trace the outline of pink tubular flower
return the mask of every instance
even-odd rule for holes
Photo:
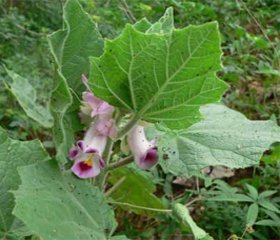
[[[155,165],[158,161],[158,153],[156,145],[154,140],[150,141],[148,141],[145,135],[144,128],[143,126],[138,125],[133,128],[129,134],[128,138],[128,142],[130,149],[134,156],[134,158],[136,165],[142,169],[148,169]]]
[[[96,123],[96,130],[100,135],[104,136],[108,136],[112,138],[116,137],[116,128],[114,119],[112,117],[114,110],[113,106],[110,105],[106,102],[94,96],[89,87],[87,78],[83,75],[82,76],[82,80],[85,86],[86,86],[86,90],[83,94],[83,99],[84,103],[81,107],[81,111],[80,116],[83,123],[92,122],[93,117]]]
[[[83,99],[87,106],[88,107],[86,108],[91,110],[90,115],[92,117],[94,117],[98,115],[106,114],[110,114],[114,111],[113,107],[106,102],[94,96],[92,92],[86,91],[84,92],[83,93]],[[83,111],[83,108],[82,109]]]
[[[80,178],[92,178],[98,176],[102,168],[104,168],[105,164],[102,158],[102,154],[105,148],[108,137],[100,135],[96,132],[95,125],[92,125],[86,133],[84,140],[77,142],[76,146],[72,147],[69,152],[69,158],[74,161],[74,163],[71,169],[74,174]]]
[[[88,84],[88,80],[85,75],[82,75],[82,81],[86,87],[86,91],[84,92],[83,93],[82,97],[85,104],[85,106],[82,106],[81,109],[84,114],[90,114],[90,115],[92,118],[98,115],[107,114],[112,114],[114,110],[114,108],[106,102],[94,96],[94,95],[91,91]]]

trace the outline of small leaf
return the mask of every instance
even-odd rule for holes
[[[28,79],[22,77],[16,73],[7,69],[6,70],[8,74],[11,78],[12,79],[12,83],[8,84],[10,87],[10,89],[13,94],[16,98],[20,105],[28,116],[43,126],[47,128],[49,128],[53,126],[53,118],[49,111],[48,106],[44,106],[39,103],[38,104],[36,89],[29,83]]]
[[[258,196],[258,192],[256,188],[251,185],[247,184],[246,185],[246,186],[249,192],[249,196],[256,201],[257,200],[259,195]]]
[[[158,145],[160,160],[161,165],[166,172],[170,172],[176,175],[191,175],[205,167],[210,166],[222,165],[231,168],[244,168],[250,166],[257,165],[264,151],[268,149],[271,144],[280,140],[280,129],[275,122],[271,120],[265,121],[250,121],[243,115],[222,105],[209,104],[202,107],[200,110],[205,119],[200,122],[195,124],[188,129],[175,132],[162,133]],[[168,159],[162,159],[168,154]]]
[[[246,221],[247,225],[252,226],[253,226],[256,221],[257,217],[258,217],[259,209],[258,204],[256,203],[254,203],[250,205],[247,212]]]
[[[260,199],[269,197],[275,194],[276,192],[277,194],[277,191],[269,190],[267,191],[265,191],[259,194],[259,197]]]
[[[267,200],[263,199],[261,199],[258,201],[259,205],[260,205],[265,208],[271,211],[278,213],[280,213],[280,211],[278,207],[277,207],[272,203]]]
[[[267,220],[261,220],[255,223],[255,225],[258,225],[272,227],[280,227],[280,222],[276,222],[270,219],[265,219]]]
[[[216,201],[220,201],[225,202],[223,201],[236,202],[253,202],[252,198],[249,197],[245,195],[241,194],[232,194],[218,193],[218,195],[211,197],[209,197],[205,200]]]
[[[211,236],[202,229],[198,227],[196,223],[193,220],[189,213],[188,209],[183,205],[179,203],[177,203],[173,205],[173,214],[179,218],[183,223],[184,224],[190,227],[195,238],[195,240],[214,240]]]
[[[4,130],[0,127],[0,194],[0,231],[8,235],[12,235],[14,234],[18,236],[19,228],[23,228],[23,224],[18,221],[12,214],[12,211],[14,207],[14,200],[13,196],[9,191],[17,189],[20,182],[20,178],[16,170],[19,166],[23,166],[43,161],[48,159],[48,154],[43,148],[41,143],[37,140],[24,142],[10,139]]]
[[[37,235],[46,240],[61,239],[81,239],[85,240],[98,239],[106,239],[112,233],[116,226],[113,212],[106,202],[104,196],[99,189],[86,182],[76,178],[71,173],[61,173],[61,171],[53,161],[49,161],[42,164],[19,168],[20,177],[22,182],[18,190],[14,192],[16,203],[13,213],[19,218],[24,221],[27,226]]]

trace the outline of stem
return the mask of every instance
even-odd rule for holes
[[[116,182],[111,188],[106,191],[105,196],[107,197],[113,193],[123,182],[126,178],[125,176],[123,177]]]
[[[113,163],[108,166],[106,170],[109,171],[115,169],[119,167],[121,167],[130,163],[134,160],[134,157],[133,156],[129,156],[125,158],[120,160],[121,161],[115,162]]]
[[[135,125],[140,118],[138,115],[139,114],[135,114],[131,120],[118,132],[117,139],[119,139],[125,136]]]
[[[103,154],[103,158],[105,162],[105,166],[109,164],[111,157],[112,149],[114,145],[115,141],[110,138],[108,138],[106,146]],[[107,176],[107,171],[102,171],[97,180],[97,184],[102,191],[103,189],[103,185],[104,187],[105,183]],[[115,117],[116,127],[119,122],[121,118],[121,116],[118,110],[116,110]]]
[[[114,143],[114,141],[110,138],[108,138],[106,146],[103,154],[103,158],[105,162],[106,165],[108,165],[110,160],[111,153]]]
[[[151,211],[163,212],[168,213],[173,211],[170,209],[162,209],[152,208],[146,207],[135,205],[128,203],[119,202],[111,201],[107,201],[107,203],[112,204],[121,205],[135,208]]]
[[[187,207],[188,207],[194,203],[201,200],[201,196],[199,196],[190,201],[186,204],[184,205]]]
[[[109,162],[110,158],[112,149],[114,142],[112,139],[108,138],[106,146],[104,152],[103,157],[105,164],[105,166],[110,163]],[[107,175],[107,171],[105,171],[103,170],[100,174],[97,180],[97,184],[101,190],[103,190],[103,186],[104,186]]]

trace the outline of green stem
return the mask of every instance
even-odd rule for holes
[[[129,122],[118,132],[117,139],[119,139],[123,137],[133,128],[140,118],[138,114],[135,114]]]
[[[108,171],[115,169],[119,167],[121,167],[130,163],[134,160],[134,157],[133,156],[129,156],[125,158],[120,160],[121,161],[115,162],[109,165],[106,169]]]
[[[109,137],[103,154],[103,159],[105,163],[105,167],[108,163],[109,165],[109,162],[111,155],[112,148],[114,144],[114,141],[111,139]],[[103,170],[100,174],[97,179],[97,184],[102,191],[105,183],[107,174],[107,171]]]
[[[121,178],[115,183],[114,184],[112,187],[105,192],[105,196],[107,197],[113,193],[124,181],[126,178],[124,175],[122,178]]]
[[[110,138],[108,138],[103,155],[103,159],[105,163],[105,167],[106,166],[109,164],[111,157],[112,149],[114,145],[115,141]],[[104,187],[107,175],[107,171],[105,169],[104,172],[103,170],[99,176],[98,175],[97,181],[96,183],[98,187],[102,190],[103,190],[103,186]],[[115,116],[116,125],[118,125],[119,122],[121,118],[120,112],[117,110],[116,109]]]
[[[135,205],[128,203],[119,202],[113,201],[107,201],[107,203],[112,204],[126,206],[140,209],[144,210],[153,211],[162,212],[169,213],[173,211],[170,209],[162,209],[152,208],[146,207]]]

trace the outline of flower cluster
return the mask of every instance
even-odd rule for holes
[[[83,75],[82,80],[87,89],[82,95],[83,101],[80,115],[82,123],[90,122],[90,127],[86,132],[83,140],[77,141],[76,145],[71,148],[69,152],[69,159],[75,162],[74,163],[71,169],[74,174],[80,178],[92,178],[97,176],[105,166],[105,162],[102,158],[102,155],[105,149],[108,137],[115,138],[117,133],[115,121],[113,118],[114,108],[106,102],[96,97],[91,91],[87,83],[87,79]],[[130,132],[128,135],[128,144],[131,151],[134,156],[134,159],[137,166],[142,169],[148,169],[155,165],[158,160],[158,156],[156,144],[155,140],[148,141],[145,135],[144,127],[140,125],[136,125]]]

